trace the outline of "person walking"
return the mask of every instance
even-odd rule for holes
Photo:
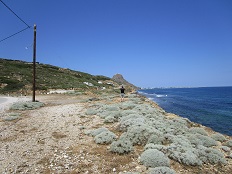
[[[121,93],[121,102],[124,101],[125,91],[125,87],[124,89],[123,84],[120,89]]]

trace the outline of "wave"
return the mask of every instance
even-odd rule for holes
[[[167,97],[167,95],[163,94],[150,93],[142,91],[138,91],[139,94],[144,95],[149,98],[153,97],[152,98],[156,97],[159,98],[163,97]],[[151,96],[152,97],[150,97],[150,96]]]
[[[161,97],[167,97],[167,95],[160,95],[156,94],[156,97],[160,98]]]

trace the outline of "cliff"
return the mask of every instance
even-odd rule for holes
[[[113,76],[112,79],[114,81],[120,85],[123,85],[127,87],[128,89],[128,87],[132,89],[132,90],[136,90],[139,88],[134,85],[130,83],[126,80],[124,78],[121,74],[117,74]]]

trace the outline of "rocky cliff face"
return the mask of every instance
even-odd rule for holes
[[[112,79],[112,80],[116,82],[120,85],[123,85],[131,88],[135,90],[139,88],[134,85],[130,83],[126,80],[125,80],[121,74],[117,74],[113,76]]]

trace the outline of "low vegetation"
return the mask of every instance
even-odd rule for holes
[[[140,157],[140,162],[147,167],[150,168],[150,173],[158,173],[162,172],[171,174],[176,172],[169,168],[171,159],[183,165],[191,166],[216,165],[226,165],[227,163],[226,157],[230,152],[232,144],[231,140],[227,139],[222,135],[218,133],[210,135],[208,133],[204,128],[192,123],[187,118],[176,117],[170,118],[165,116],[165,114],[163,110],[148,103],[144,102],[142,98],[139,98],[134,95],[129,95],[130,100],[120,103],[115,103],[107,105],[96,104],[89,108],[86,113],[93,115],[97,115],[103,119],[108,123],[118,123],[117,129],[111,131],[120,136],[111,138],[108,134],[102,134],[101,139],[106,139],[103,141],[111,145],[109,150],[113,153],[126,154],[133,152],[135,146],[142,146],[144,150]],[[106,131],[105,128],[99,128],[92,132],[101,130]],[[107,138],[110,141],[106,141]]]
[[[45,103],[39,102],[31,102],[27,101],[29,102],[17,102],[13,104],[12,105],[10,108],[12,110],[30,110],[39,108],[45,105],[43,104]]]
[[[112,87],[112,83],[108,82],[112,79],[104,76],[96,76],[86,73],[58,67],[50,65],[38,63],[36,65],[36,91],[46,91],[50,89],[79,89],[100,88],[104,88],[102,87],[108,88]],[[30,93],[32,89],[33,73],[33,67],[32,63],[16,60],[12,60],[4,59],[0,58],[0,69],[1,67],[0,76],[0,93],[5,94],[7,93],[20,92],[24,95]],[[107,82],[105,83],[97,83],[100,81]]]

